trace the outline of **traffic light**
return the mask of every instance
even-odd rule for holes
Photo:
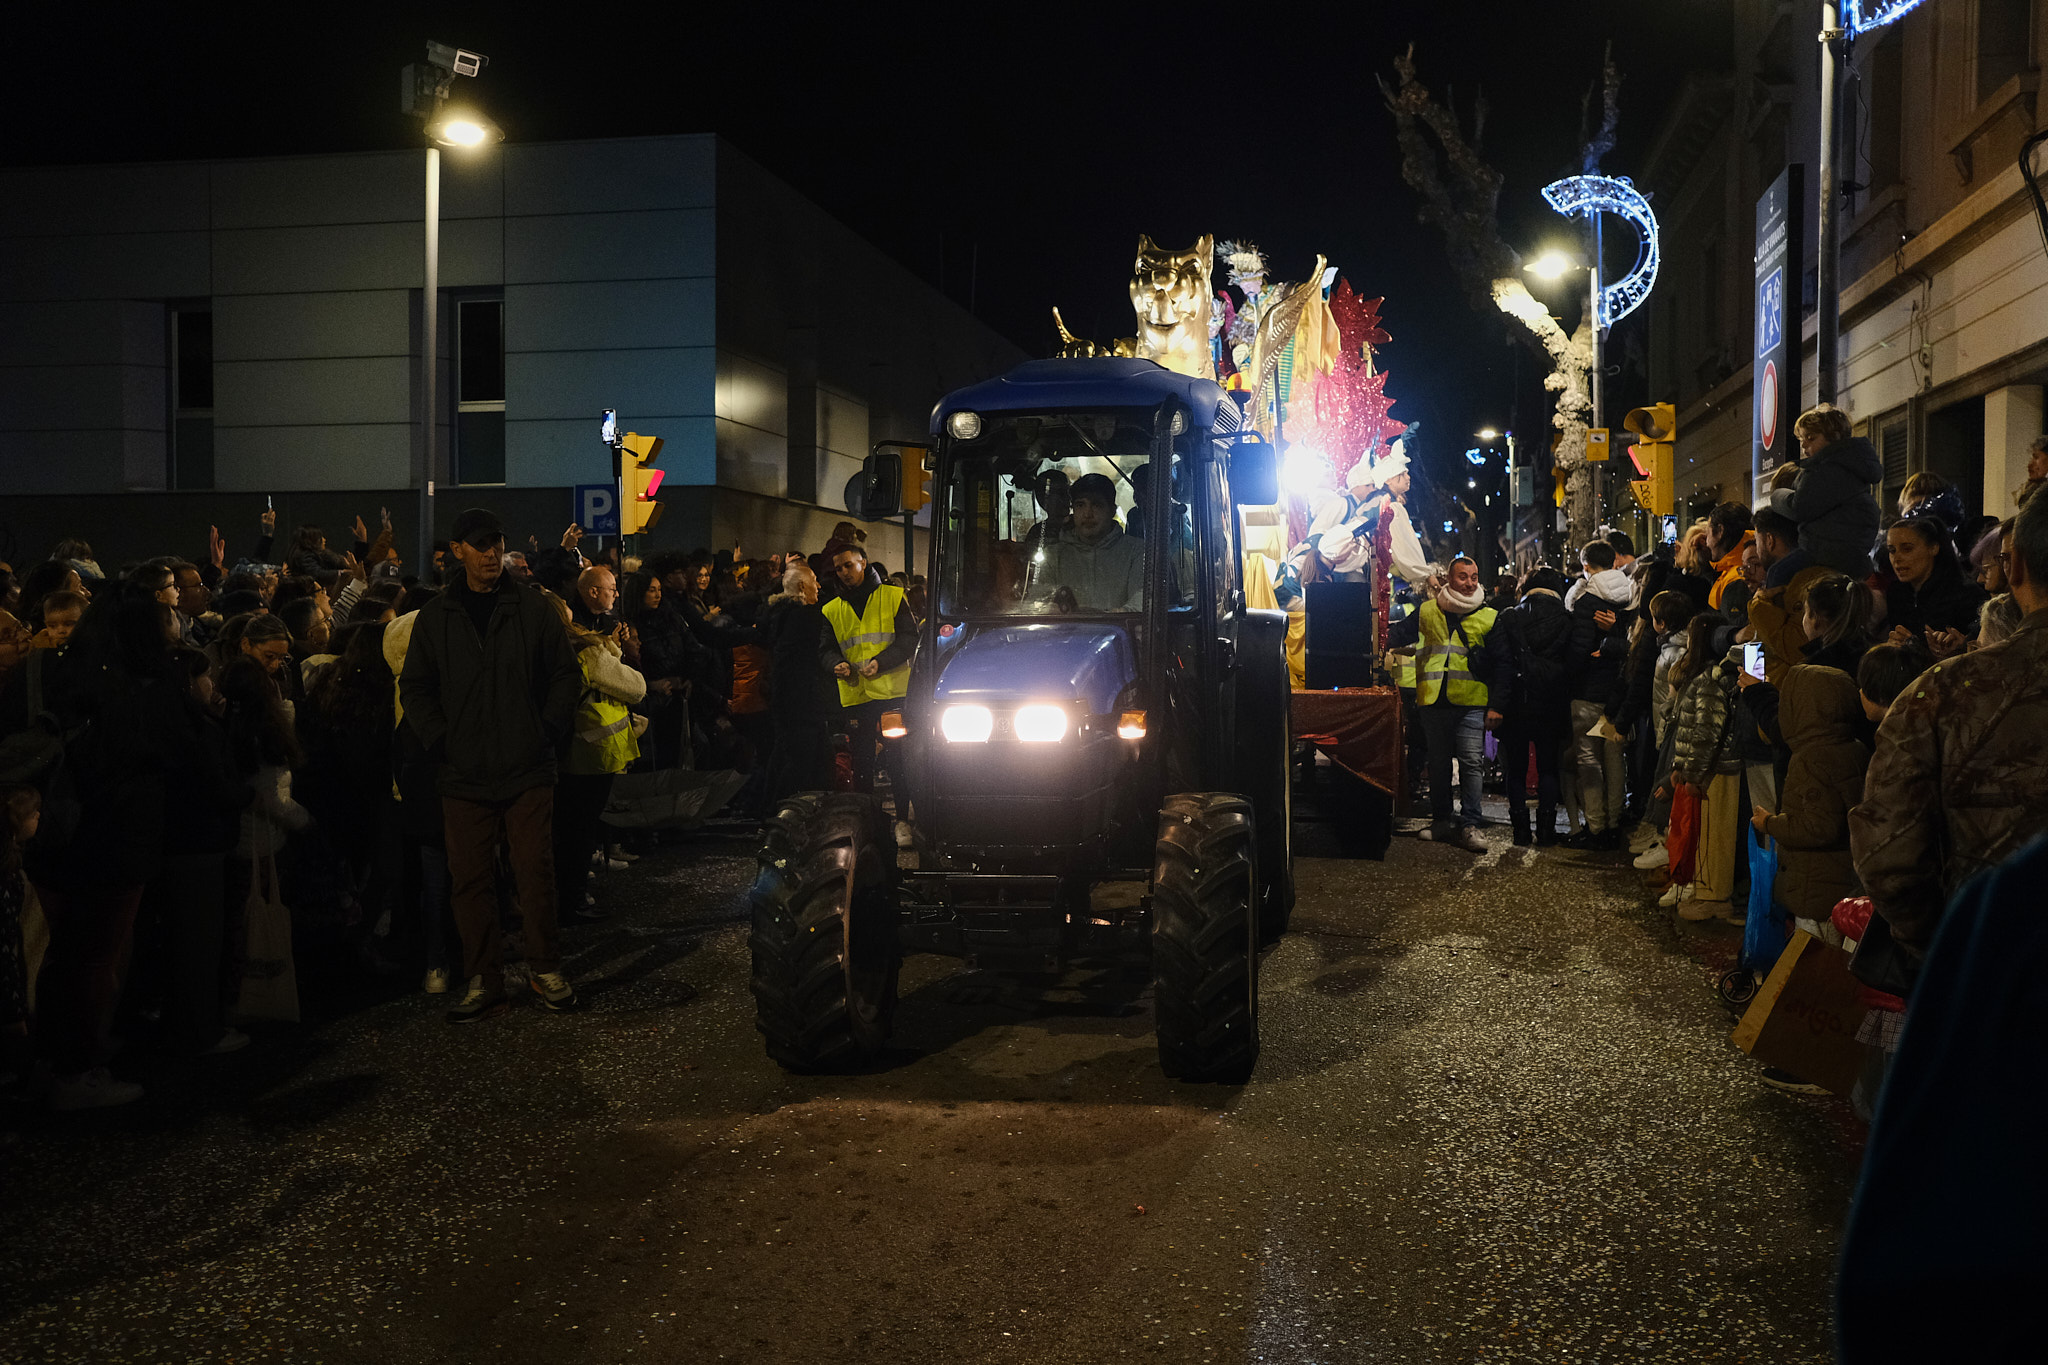
[[[930,498],[928,465],[929,451],[926,447],[906,445],[901,448],[904,461],[902,484],[902,505],[906,513],[913,512],[927,504]]]
[[[1655,515],[1668,516],[1674,511],[1674,447],[1676,431],[1675,408],[1672,403],[1656,403],[1627,412],[1623,425],[1641,439],[1628,448],[1636,477],[1630,488],[1640,506]]]
[[[620,535],[636,535],[652,529],[659,520],[663,505],[655,497],[665,474],[654,466],[663,445],[663,438],[627,433],[619,441],[620,487]]]

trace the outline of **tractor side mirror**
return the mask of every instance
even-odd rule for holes
[[[849,512],[865,520],[881,520],[895,516],[902,510],[902,462],[900,454],[894,451],[877,451],[864,459],[862,471],[849,479],[845,491],[845,505]]]
[[[1280,502],[1279,475],[1275,447],[1261,438],[1252,436],[1231,442],[1228,463],[1228,473],[1233,499],[1238,505],[1270,505]]]

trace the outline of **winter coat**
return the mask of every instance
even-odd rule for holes
[[[1810,564],[1799,569],[1781,586],[1772,586],[1768,577],[1766,587],[1751,600],[1748,607],[1748,619],[1758,641],[1764,645],[1766,678],[1774,684],[1781,684],[1786,673],[1803,660],[1802,648],[1806,644],[1803,623],[1806,595],[1814,584],[1833,575],[1834,571],[1825,566]]]
[[[1902,514],[1903,520],[1931,517],[1945,526],[1951,539],[1959,532],[1967,514],[1961,496],[1950,488],[1909,505]],[[1966,551],[1971,547],[1960,547]]]
[[[485,633],[479,634],[466,605],[471,594],[459,583],[422,607],[412,631],[400,683],[405,719],[439,766],[437,785],[442,796],[474,801],[505,801],[535,787],[554,784],[557,775],[556,752],[570,734],[584,678],[562,621],[540,592],[502,576]]]
[[[1885,593],[1886,608],[1885,631],[1904,626],[1916,633],[1932,630],[1954,629],[1972,637],[1976,632],[1979,613],[1988,594],[1974,582],[1964,577],[1956,562],[1945,555],[1937,559],[1926,581],[1916,586],[1898,580]]]
[[[798,597],[777,594],[768,604],[764,626],[771,652],[770,712],[779,723],[825,722],[836,719],[840,709],[835,681],[819,659],[819,636],[828,629],[819,606],[806,604]]]
[[[1722,677],[1719,662],[1714,662],[1688,681],[1680,694],[1677,715],[1678,729],[1674,743],[1673,768],[1685,772],[1690,780],[1703,785],[1709,775],[1739,773],[1743,767],[1739,738],[1732,733],[1734,683]]]
[[[582,775],[618,774],[640,753],[627,708],[643,700],[646,694],[646,678],[623,661],[621,649],[608,637],[600,637],[582,647],[576,654],[581,680],[575,731],[564,747],[562,758],[564,772]]]
[[[1850,856],[1848,812],[1861,799],[1870,753],[1856,737],[1856,724],[1863,714],[1855,682],[1837,670],[1803,665],[1790,668],[1779,691],[1779,726],[1792,754],[1780,795],[1780,811],[1765,822],[1764,832],[1779,841],[1780,859],[1776,898],[1796,916],[1828,923],[1835,901],[1861,893]]]
[[[687,623],[680,613],[660,607],[642,613],[633,624],[639,638],[640,670],[648,680],[674,679],[685,680],[690,679],[694,642]]]
[[[1936,664],[1897,698],[1881,724],[1862,800],[1851,813],[1851,837],[1856,866],[1878,912],[1889,922],[1895,942],[1916,960],[1931,942],[1947,900],[1967,879],[2009,857],[2048,826],[2048,611],[2029,614],[2007,641]]]
[[[1652,713],[1654,736],[1660,748],[1676,718],[1680,693],[1671,681],[1671,670],[1683,656],[1687,638],[1682,631],[1674,630],[1660,642],[1653,675]]]
[[[1878,534],[1882,518],[1871,487],[1883,479],[1883,464],[1870,442],[1858,436],[1826,446],[1812,457],[1798,463],[1800,474],[1794,486],[1771,493],[1771,507],[1800,524],[1800,545],[1814,561],[1859,580],[1871,572],[1869,549]]]
[[[1566,648],[1573,674],[1571,700],[1606,703],[1614,693],[1629,651],[1630,602],[1634,585],[1620,570],[1605,570],[1590,574],[1572,605],[1573,627]],[[1614,613],[1614,624],[1603,630],[1593,618],[1601,610]]]
[[[2042,1345],[2037,1296],[2048,1275],[2048,1246],[2038,1232],[2048,1221],[2048,1183],[2041,1180],[2041,1135],[2048,1127],[2048,1061],[2033,1042],[2048,996],[2040,966],[2048,951],[2048,917],[2042,916],[2041,887],[2048,878],[2048,842],[2037,841],[1997,870],[1961,888],[1914,990],[1911,1020],[1889,1065],[1844,1237],[1836,1285],[1839,1361],[2015,1361],[2039,1357]]]
[[[1872,646],[1869,640],[1851,636],[1831,646],[1818,639],[1807,641],[1798,649],[1803,663],[1835,668],[1856,678],[1863,656]]]
[[[47,808],[41,831],[26,849],[26,871],[32,884],[83,893],[144,885],[159,871],[166,842],[167,771],[187,758],[181,738],[189,716],[190,697],[183,677],[171,672],[138,677],[111,667],[95,668],[80,653],[75,641],[47,688],[45,705],[67,725],[88,724],[66,748],[66,771],[81,806],[75,835],[65,844],[56,844]]]
[[[1520,603],[1498,615],[1488,642],[1494,668],[1489,695],[1493,705],[1515,722],[1534,730],[1568,726],[1571,680],[1566,648],[1575,620],[1553,591],[1532,590]]]

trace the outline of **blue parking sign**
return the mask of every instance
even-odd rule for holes
[[[619,532],[618,490],[614,483],[575,485],[571,518],[588,534],[617,536]]]
[[[1755,333],[1758,357],[1766,356],[1782,345],[1784,337],[1783,326],[1784,307],[1783,268],[1772,269],[1758,284],[1757,308]]]

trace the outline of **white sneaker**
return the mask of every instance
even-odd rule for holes
[[[1628,846],[1631,853],[1639,854],[1656,844],[1662,841],[1662,836],[1654,825],[1646,821],[1638,824],[1630,831]]]
[[[894,834],[897,847],[906,849],[914,846],[914,835],[912,827],[908,822],[897,820],[894,825]]]
[[[450,972],[444,968],[428,969],[423,978],[422,987],[423,993],[434,994],[443,994],[448,992],[451,982]]]
[[[1651,870],[1667,867],[1669,863],[1668,846],[1658,843],[1642,853],[1633,860],[1632,866],[1640,870]]]
[[[238,1051],[248,1046],[251,1040],[249,1035],[237,1029],[231,1027],[226,1029],[214,1045],[205,1050],[205,1055],[222,1055]]]
[[[1690,898],[1693,892],[1693,885],[1689,883],[1675,883],[1668,887],[1658,901],[1660,907],[1671,908]]]
[[[638,860],[640,855],[627,850],[620,846],[613,845],[607,848],[606,853],[615,862],[631,863]]]
[[[140,1099],[144,1092],[140,1085],[113,1079],[104,1067],[90,1070],[67,1079],[59,1079],[51,1091],[49,1103],[53,1110],[74,1111],[123,1105]]]
[[[631,865],[623,860],[603,855],[599,866],[612,871],[621,871],[626,869]]]

